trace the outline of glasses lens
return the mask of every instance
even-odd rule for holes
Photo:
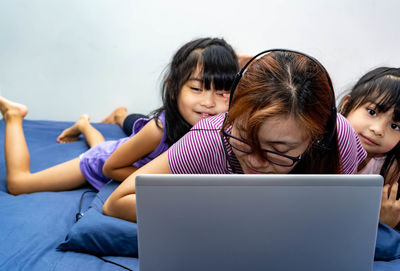
[[[246,143],[234,138],[230,136],[228,138],[228,142],[230,143],[232,147],[242,152],[247,153],[251,153],[251,146]]]
[[[282,166],[292,166],[295,162],[291,159],[281,155],[281,154],[276,153],[264,150],[263,155],[264,159],[274,164]],[[233,148],[244,153],[250,154],[252,151],[251,146],[247,143],[240,140],[228,134],[226,134],[229,143],[232,147]]]
[[[292,166],[294,163],[294,161],[288,158],[276,153],[270,152],[266,152],[264,151],[263,155],[265,159],[272,163],[283,166]]]

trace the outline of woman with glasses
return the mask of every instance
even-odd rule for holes
[[[336,173],[353,174],[366,155],[355,132],[345,118],[336,113],[334,93],[329,75],[319,62],[313,58],[298,52],[283,50],[275,50],[255,59],[240,72],[243,76],[233,88],[231,95],[231,101],[228,113],[202,120],[166,152],[130,176],[117,188],[104,205],[103,212],[108,215],[132,221],[136,221],[135,176],[142,173],[203,174],[252,174],[323,173],[332,174]]]

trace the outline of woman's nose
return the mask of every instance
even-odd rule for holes
[[[254,169],[258,169],[262,167],[266,167],[271,163],[265,159],[264,159],[260,157],[254,153],[250,153],[252,154],[248,154],[247,158],[249,165],[250,166],[254,168]]]

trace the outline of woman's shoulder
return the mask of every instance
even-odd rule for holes
[[[365,158],[367,154],[360,141],[357,134],[348,121],[345,117],[338,113],[337,116],[337,137],[342,163],[342,172],[346,174],[352,174],[356,172],[358,166]]]
[[[342,141],[346,141],[351,140],[349,141],[354,141],[354,140],[359,142],[358,136],[357,134],[349,122],[344,116],[339,113],[337,113],[337,122],[336,120],[337,127],[338,139],[339,143],[342,143]]]
[[[196,125],[193,126],[191,130],[194,131],[198,130],[202,131],[201,130],[207,131],[205,130],[215,130],[219,131],[221,128],[223,124],[225,117],[225,113],[222,113],[199,121]]]
[[[347,131],[345,130],[349,131],[352,130],[351,124],[349,122],[341,113],[337,113],[337,118],[336,125],[337,123],[338,132]]]
[[[195,173],[210,174],[215,174],[230,173],[227,168],[224,150],[220,132],[224,119],[225,115],[221,114],[200,121],[184,136],[169,148],[168,155],[169,164],[171,172],[176,173],[182,173],[191,174]]]

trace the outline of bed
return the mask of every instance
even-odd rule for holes
[[[57,192],[43,192],[14,196],[7,193],[5,178],[5,164],[3,150],[5,125],[3,120],[0,120],[0,143],[1,147],[0,166],[0,270],[41,270],[82,270],[86,271],[97,270],[139,270],[138,258],[133,256],[105,256],[99,257],[88,252],[62,251],[58,248],[75,225],[76,215],[80,209],[84,214],[102,191],[98,193],[88,186],[73,191]],[[31,157],[31,171],[37,171],[76,157],[88,148],[83,138],[75,142],[67,144],[58,144],[55,139],[62,130],[70,126],[72,122],[40,121],[24,120],[23,125]],[[383,271],[400,270],[400,234],[396,231],[380,225],[378,236],[378,244],[380,248],[380,257],[374,263],[374,269]],[[95,127],[100,130],[107,140],[124,137],[124,133],[117,125],[96,123]],[[124,247],[128,245],[122,239],[115,242]],[[97,203],[99,210],[101,204]],[[137,246],[133,242],[132,247]]]
[[[132,270],[138,270],[138,261],[137,257],[105,256],[101,259],[92,254],[70,251],[61,251],[57,248],[65,239],[71,228],[75,223],[75,219],[81,198],[82,198],[81,210],[84,213],[96,195],[96,192],[86,193],[82,199],[84,191],[95,191],[88,186],[73,191],[36,193],[14,196],[7,193],[5,178],[6,177],[3,151],[5,126],[3,120],[0,120],[0,143],[1,147],[0,168],[0,270],[55,270],[83,270],[87,271],[96,270],[127,270],[125,268],[105,261],[111,261],[124,266]],[[76,157],[88,148],[83,138],[75,142],[67,144],[58,144],[55,139],[61,131],[74,123],[69,122],[39,121],[25,120],[23,125],[31,157],[31,171],[37,171]],[[125,136],[122,130],[116,125],[99,123],[94,126],[102,132],[106,139],[115,139]]]

